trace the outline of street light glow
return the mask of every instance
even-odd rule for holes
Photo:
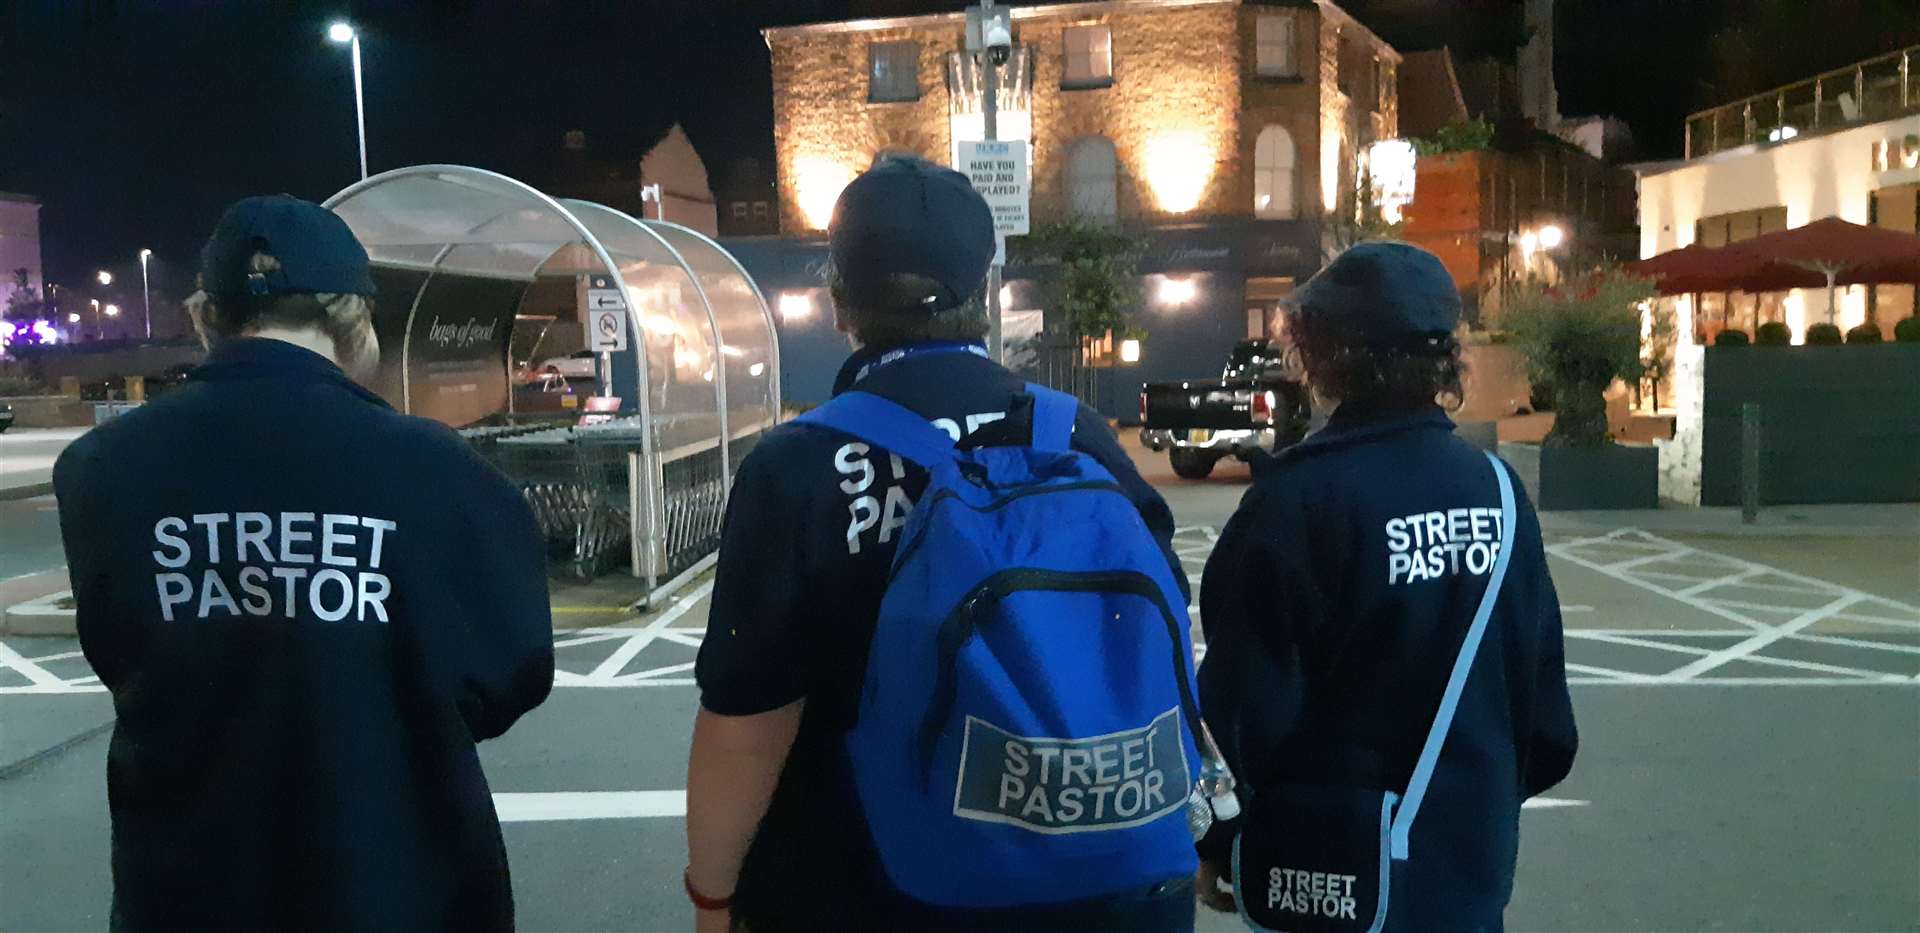
[[[345,44],[353,41],[356,35],[354,27],[350,24],[343,21],[330,24],[328,31],[328,37],[332,42]]]
[[[151,249],[142,248],[139,253],[139,257],[143,262],[147,260],[152,256],[153,252]]]
[[[117,317],[120,312],[120,308],[115,304],[106,304],[103,309],[104,314],[109,317]]]
[[[67,319],[70,324],[78,324],[81,320],[81,315],[76,312],[68,314]]]
[[[105,286],[110,286],[113,281],[113,276],[109,271],[101,270],[96,273],[96,278],[100,285]]]
[[[1546,250],[1555,250],[1564,243],[1565,235],[1563,230],[1560,226],[1550,224],[1542,227],[1538,232],[1538,240],[1540,247]]]

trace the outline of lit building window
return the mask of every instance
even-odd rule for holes
[[[906,40],[870,44],[870,83],[869,102],[898,102],[919,100],[920,94],[918,75],[918,43]]]
[[[1070,26],[1063,31],[1065,67],[1062,82],[1064,88],[1088,88],[1109,86],[1113,79],[1113,65],[1110,27],[1105,25]]]
[[[1296,213],[1295,175],[1296,149],[1290,133],[1283,127],[1275,125],[1264,128],[1257,138],[1255,156],[1255,213],[1258,217],[1274,219],[1292,219]]]
[[[1069,147],[1065,167],[1070,213],[1076,216],[1099,220],[1111,221],[1117,218],[1117,184],[1118,176],[1116,150],[1112,142],[1103,137],[1094,136],[1078,140]]]
[[[1259,75],[1277,77],[1296,77],[1298,73],[1296,54],[1295,21],[1291,15],[1280,14],[1276,15],[1264,15],[1258,18],[1256,28],[1256,70]]]

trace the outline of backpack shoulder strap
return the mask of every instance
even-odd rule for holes
[[[1502,515],[1501,539],[1485,592],[1454,664],[1437,713],[1427,736],[1415,769],[1391,827],[1391,854],[1393,859],[1404,860],[1408,857],[1410,831],[1436,766],[1438,758],[1456,712],[1463,689],[1502,586],[1516,538],[1514,494],[1506,468],[1494,454],[1486,453],[1498,480]]]
[[[895,454],[917,465],[930,469],[953,460],[955,444],[950,436],[913,411],[874,394],[850,390],[795,419],[795,423],[815,425],[848,434]]]
[[[1032,437],[1032,447],[1037,450],[1055,453],[1063,453],[1069,450],[1080,403],[1074,396],[1033,383],[1028,383],[1026,387],[1034,399]]]

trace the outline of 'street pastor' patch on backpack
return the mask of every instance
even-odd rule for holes
[[[994,907],[1067,901],[1115,892],[1190,873],[1196,867],[1186,808],[1202,763],[1193,739],[1199,727],[1187,607],[1163,552],[1109,471],[1069,445],[1078,402],[1054,391],[1033,385],[1033,445],[957,451],[951,438],[912,412],[868,393],[846,392],[799,421],[855,436],[929,470],[929,483],[904,528],[874,634],[856,723],[845,746],[862,808],[888,878],[900,891],[924,903],[957,907]]]

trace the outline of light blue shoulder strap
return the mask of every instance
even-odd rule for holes
[[[793,420],[797,423],[810,424],[843,432],[899,456],[912,463],[929,469],[954,462],[955,442],[947,433],[913,411],[871,393],[850,390]]]
[[[1464,686],[1498,598],[1515,544],[1515,497],[1507,471],[1499,459],[1489,452],[1487,457],[1497,477],[1501,506],[1501,539],[1485,592],[1455,662],[1438,710],[1391,828],[1391,850],[1393,859],[1404,860],[1408,857],[1410,831],[1429,784],[1458,706]]]
[[[1063,453],[1069,450],[1079,406],[1078,400],[1073,396],[1030,382],[1026,388],[1035,400],[1033,412],[1032,447],[1037,450],[1055,453]]]

